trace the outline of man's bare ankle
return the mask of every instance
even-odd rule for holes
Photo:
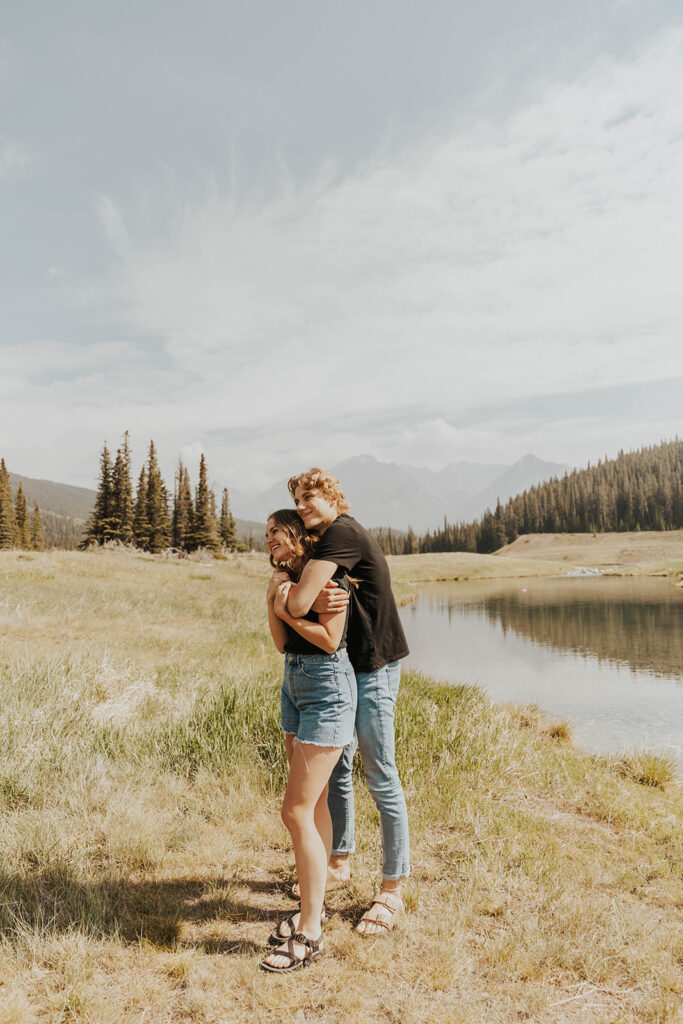
[[[382,892],[390,892],[394,894],[400,895],[401,891],[401,879],[393,880],[382,879],[380,890]]]
[[[333,856],[330,857],[329,866],[337,875],[350,874],[350,855],[340,856]]]

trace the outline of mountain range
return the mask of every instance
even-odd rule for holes
[[[528,453],[512,465],[455,462],[438,471],[406,464],[385,463],[367,455],[352,457],[332,467],[332,471],[339,477],[355,517],[369,528],[383,526],[405,531],[409,526],[419,533],[442,526],[444,515],[451,522],[470,521],[479,517],[489,508],[494,508],[498,499],[503,502],[532,486],[556,476],[561,476],[572,467],[563,464],[545,461]],[[231,501],[234,514],[262,524],[273,509],[292,505],[285,480],[254,496],[231,489]]]
[[[369,528],[384,526],[405,531],[409,526],[419,533],[441,526],[445,516],[451,522],[475,520],[488,508],[494,508],[498,499],[503,502],[533,485],[563,474],[570,466],[544,461],[529,453],[512,465],[455,462],[438,471],[406,464],[386,463],[368,455],[349,458],[331,468],[340,479],[354,515]],[[95,490],[11,473],[10,479],[14,491],[22,483],[29,507],[39,505],[50,542],[69,547],[76,547],[95,500]],[[282,480],[262,493],[248,494],[231,488],[231,504],[240,537],[260,540],[266,518],[275,508],[291,506],[286,481]]]

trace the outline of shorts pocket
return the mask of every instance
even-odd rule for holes
[[[330,661],[319,661],[308,663],[302,663],[300,667],[300,672],[310,681],[325,684],[337,681],[339,670],[338,662]]]

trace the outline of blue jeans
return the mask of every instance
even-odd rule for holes
[[[397,880],[409,874],[409,829],[405,798],[395,762],[394,713],[400,679],[400,664],[395,662],[369,673],[357,672],[358,700],[356,719],[356,738],[346,746],[330,777],[328,802],[333,824],[333,855],[343,856],[355,850],[352,764],[356,746],[360,749],[366,782],[380,814],[383,843],[383,879]]]

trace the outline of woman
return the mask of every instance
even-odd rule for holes
[[[281,815],[292,837],[301,896],[301,911],[279,924],[269,941],[279,947],[260,963],[264,971],[289,972],[311,964],[323,952],[321,927],[327,867],[332,847],[332,825],[327,802],[328,779],[345,746],[353,739],[357,696],[355,676],[345,648],[348,610],[318,616],[312,611],[304,618],[294,618],[287,612],[287,596],[292,583],[297,581],[317,539],[307,533],[297,514],[289,508],[274,512],[267,522],[266,541],[275,570],[268,586],[267,601],[270,631],[278,651],[285,654],[284,677],[281,694],[281,720],[289,765],[289,774]],[[341,568],[332,579],[347,590],[349,581]]]

